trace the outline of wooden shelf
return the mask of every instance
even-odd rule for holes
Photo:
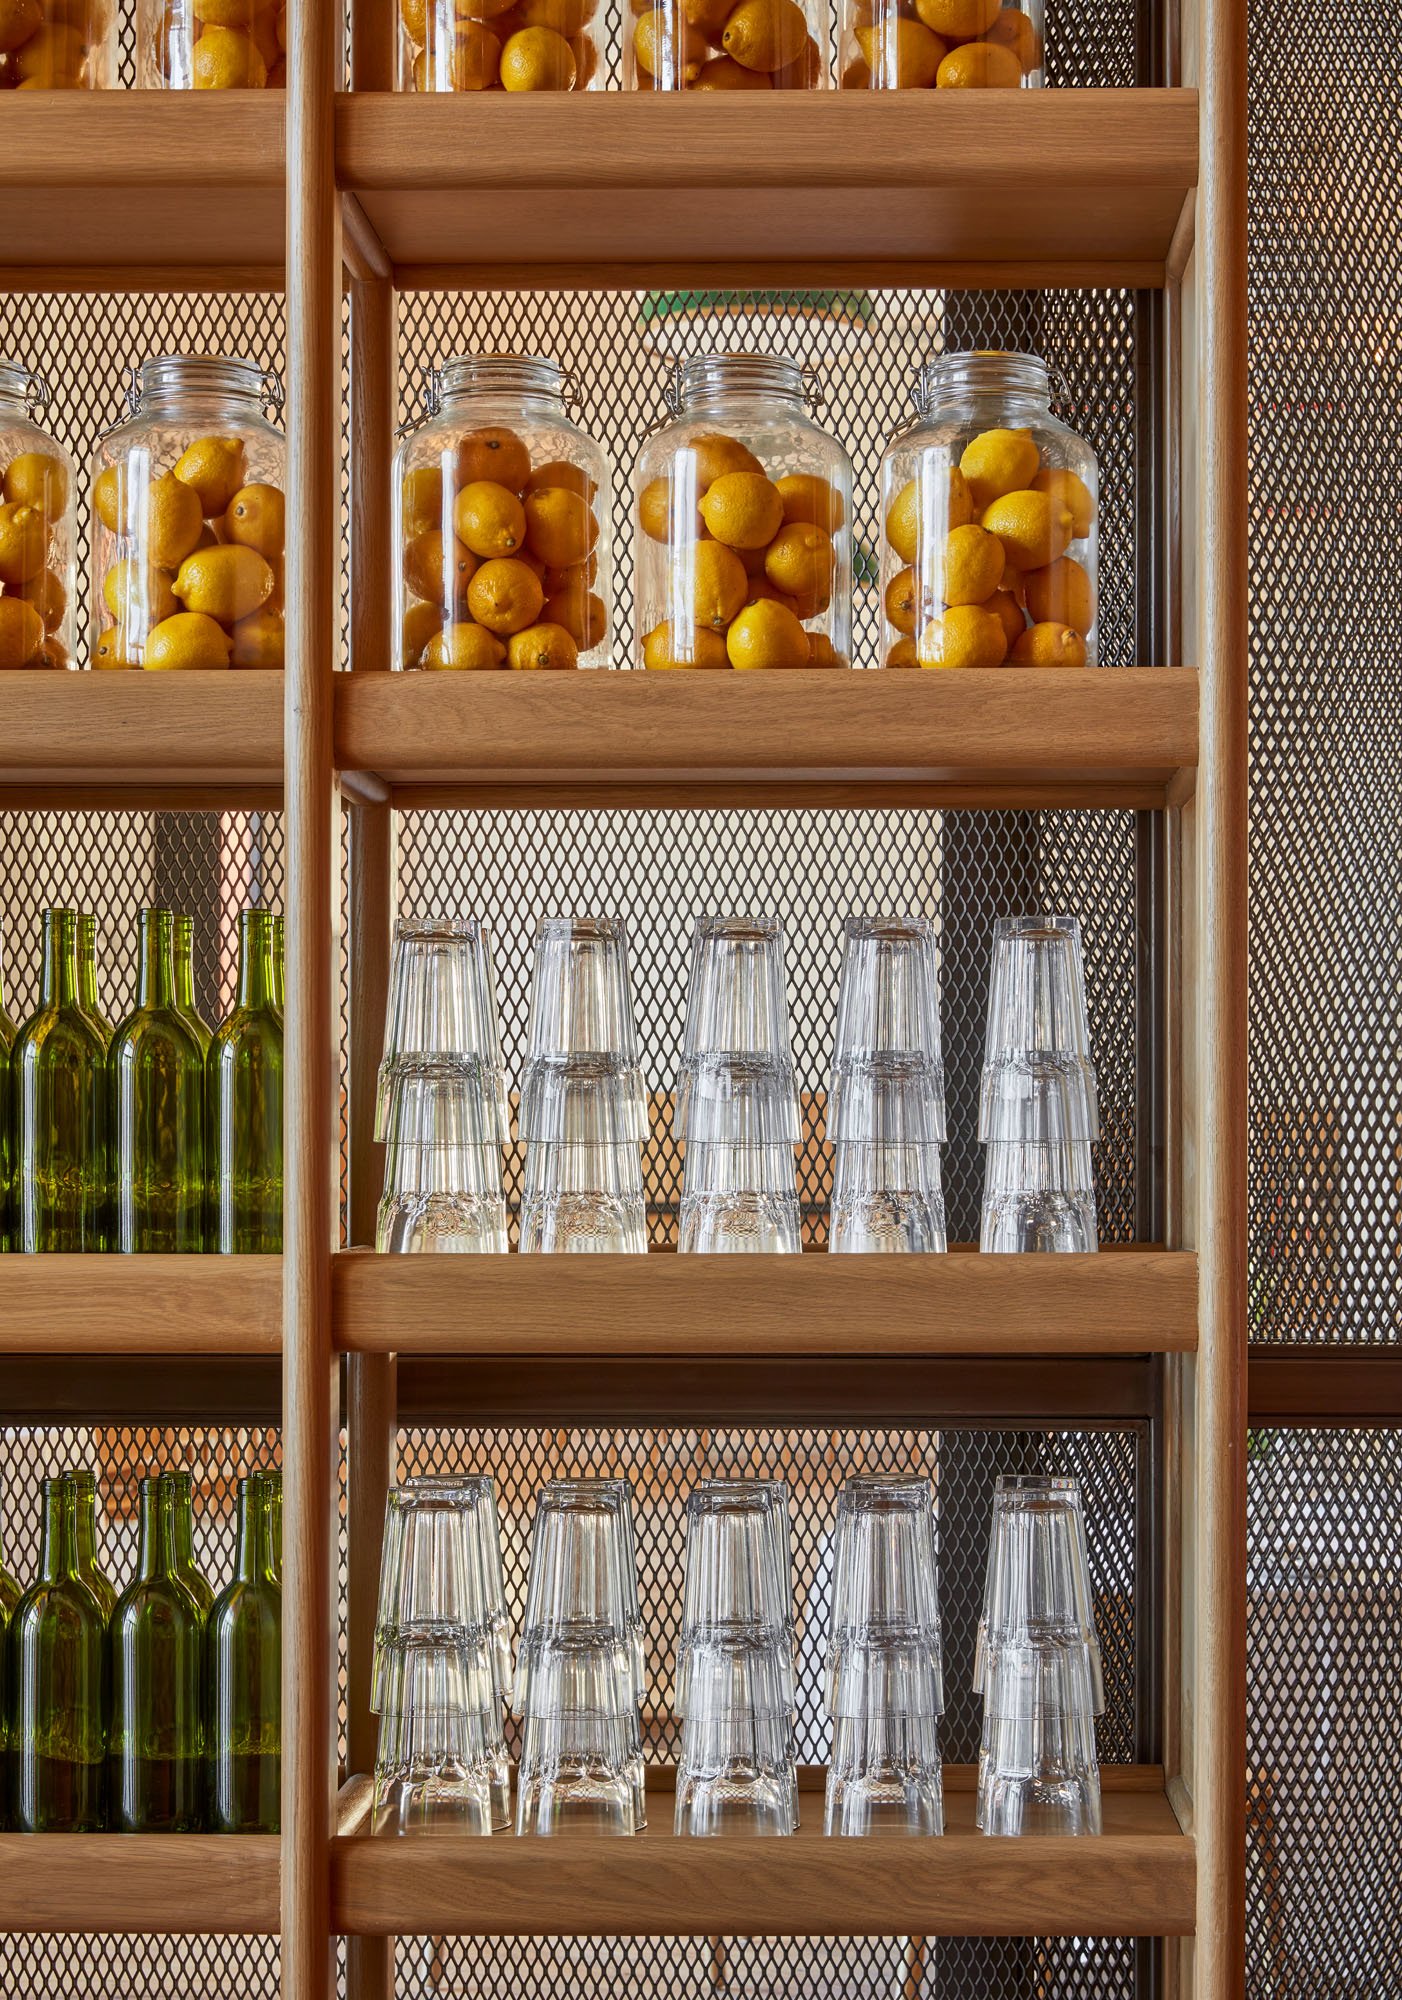
[[[285,239],[284,92],[52,92],[46,91],[7,99],[0,185],[6,192],[5,256],[0,289],[267,289],[281,287]]]
[[[180,674],[125,672],[6,673],[0,676],[0,801],[7,805],[70,796],[82,803],[200,803],[208,796],[223,804],[275,802],[282,792],[284,676],[277,671]]]
[[[801,1829],[792,1840],[678,1840],[671,1835],[672,1801],[665,1792],[650,1797],[651,1830],[631,1841],[575,1838],[406,1842],[355,1835],[332,1842],[332,1929],[347,1935],[900,1936],[1187,1935],[1194,1929],[1194,1842],[1182,1833],[1159,1784],[1142,1772],[1105,1773],[1104,1834],[1093,1842],[1050,1838],[990,1840],[973,1828],[973,1795],[956,1772],[946,1772],[946,1837],[892,1844],[823,1837],[821,1795],[805,1796]]]
[[[88,1354],[249,1356],[278,1354],[281,1346],[281,1258],[274,1256],[78,1255],[0,1256],[0,1354]]]
[[[28,1835],[0,1834],[0,1930],[8,1932],[206,1934],[274,1934],[278,1933],[280,1842],[276,1837],[177,1835]]]
[[[1198,675],[1190,669],[1135,670],[1061,674],[978,670],[952,673],[830,672],[723,674],[582,673],[558,676],[362,673],[335,677],[337,761],[344,771],[375,774],[404,804],[467,796],[481,802],[870,802],[874,787],[889,801],[997,806],[1163,806],[1170,789],[1189,781],[1197,756]]]
[[[457,1355],[655,1356],[684,1361],[718,1354],[792,1360],[806,1356],[1057,1355],[1190,1351],[1196,1344],[1197,1266],[1191,1253],[1150,1250],[1038,1259],[957,1254],[925,1258],[675,1256],[522,1257],[384,1256],[367,1251],[342,1252],[333,1259],[334,1344],[346,1351]]]
[[[1168,252],[1197,172],[1198,107],[1195,91],[1091,89],[1013,93],[789,94],[774,96],[595,94],[561,97],[342,94],[336,105],[338,183],[357,197],[401,285],[656,285],[902,282],[974,285],[1161,286]]]

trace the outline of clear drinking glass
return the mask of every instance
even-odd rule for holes
[[[845,89],[997,88],[1040,87],[1045,81],[1045,29],[1043,0],[914,0],[914,6],[901,5],[898,0],[844,0],[843,14],[841,87]]]
[[[397,1072],[390,1101],[383,1192],[377,1218],[376,1250],[398,1254],[433,1252],[505,1254],[508,1247],[498,1123],[499,1109],[492,1076],[480,1063],[470,1068],[450,1058]]]
[[[72,461],[64,448],[41,428],[38,419],[52,398],[44,378],[15,361],[0,359],[0,586],[0,669],[59,669],[74,666],[76,577],[74,503],[77,481]],[[34,19],[41,19],[37,0],[31,0]],[[14,52],[0,57],[0,62],[15,62]]]
[[[851,915],[846,919],[829,1100],[841,1100],[848,1081],[905,1083],[916,1101],[916,1087],[923,1087],[923,1100],[939,1108],[939,1125],[876,1130],[864,1121],[849,1134],[865,1141],[887,1136],[916,1141],[943,1140],[944,1087],[936,936],[933,921],[924,917]],[[840,1131],[830,1105],[829,1136]]]
[[[1085,1142],[1099,1138],[1097,1079],[1091,1050],[1080,928],[1074,916],[1039,916],[1000,918],[994,927],[984,1067],[981,1083],[979,1136],[984,1141]]]
[[[418,1629],[387,1642],[372,1813],[372,1831],[379,1835],[415,1836],[490,1835],[494,1830],[493,1784],[504,1747],[489,1645],[480,1634],[466,1641],[461,1634]]]
[[[647,90],[715,90],[820,89],[826,85],[827,19],[812,0],[655,0],[632,0],[631,13],[624,16],[624,88]]]
[[[510,1143],[509,1093],[502,1054],[490,936],[478,919],[434,919],[396,921],[384,1043],[377,1087],[375,1138],[381,1142],[387,1137],[391,1099],[397,1075],[428,1061],[457,1063],[467,1076],[485,1068],[497,1106],[496,1138],[500,1144]]]
[[[1090,1144],[998,1144],[985,1145],[985,1185],[981,1212],[980,1249],[995,1253],[1090,1253],[1098,1249],[1098,1232]]]
[[[839,1141],[835,1148],[830,1204],[828,1248],[830,1254],[943,1254],[948,1248],[939,1147]]]
[[[648,1090],[641,1065],[631,986],[626,926],[618,919],[597,917],[545,918],[537,935],[533,969],[526,1067],[522,1082],[520,1128],[523,1139],[577,1140],[613,1144],[630,1139],[640,1147],[650,1136]],[[600,1104],[597,1114],[586,1107],[596,1100]]]

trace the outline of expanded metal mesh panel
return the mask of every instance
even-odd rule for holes
[[[406,916],[473,913],[485,917],[493,933],[507,1064],[518,1075],[525,1056],[533,938],[543,915],[584,912],[623,915],[630,927],[637,1012],[647,1074],[655,1092],[671,1091],[679,1058],[691,924],[701,911],[774,912],[785,921],[795,1049],[808,1116],[798,1165],[808,1243],[823,1244],[830,1151],[821,1135],[845,914],[860,910],[929,914],[940,926],[950,1132],[943,1169],[951,1240],[976,1240],[984,1161],[975,1141],[977,1070],[982,1061],[990,939],[995,916],[1041,907],[1075,910],[1085,927],[1091,1023],[1100,1070],[1104,1140],[1096,1150],[1102,1241],[1130,1241],[1136,1236],[1134,1168],[1136,1132],[1135,828],[1133,815],[883,812],[407,812],[399,822],[399,909]],[[674,1241],[681,1168],[666,1106],[658,1106],[647,1166],[652,1238],[659,1245]],[[510,1182],[514,1193],[521,1163],[513,1157]]]

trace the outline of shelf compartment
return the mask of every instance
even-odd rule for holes
[[[88,1255],[0,1256],[0,1354],[123,1354],[237,1356],[278,1354],[281,1346],[281,1258],[276,1256]]]
[[[506,803],[813,802],[814,791],[835,803],[870,802],[873,787],[893,802],[1012,806],[1159,806],[1189,778],[1197,758],[1198,675],[1188,668],[1062,674],[1002,671],[709,674],[613,672],[552,676],[361,673],[336,676],[336,745],[340,769],[374,774],[408,802],[451,796]]]
[[[1104,1835],[1093,1842],[1058,1839],[988,1840],[975,1832],[969,1773],[946,1771],[946,1837],[901,1843],[898,1860],[888,1842],[825,1839],[820,1794],[806,1796],[800,1833],[790,1840],[678,1840],[671,1835],[672,1805],[665,1791],[651,1796],[652,1829],[635,1840],[582,1839],[402,1842],[357,1835],[332,1842],[332,1926],[340,1934],[568,1936],[1189,1935],[1194,1921],[1195,1863],[1193,1841],[1181,1832],[1156,1774],[1147,1768],[1104,1773]]]
[[[180,1835],[6,1835],[0,1835],[0,1929],[10,1932],[265,1935],[279,1932],[280,1841],[275,1837]]]
[[[333,1260],[334,1342],[341,1350],[431,1355],[650,1356],[683,1361],[724,1354],[779,1360],[809,1356],[1054,1355],[1190,1351],[1196,1346],[1197,1267],[1192,1253],[1124,1250],[1046,1260],[960,1253],[926,1258],[679,1256],[660,1251],[644,1257],[391,1257],[367,1251],[340,1252]]]
[[[1197,170],[1198,103],[1195,91],[1075,89],[1024,93],[792,94],[771,98],[590,93],[548,101],[361,93],[337,99],[338,182],[357,197],[402,286],[578,286],[893,282],[1003,286],[1154,286],[1163,284],[1165,263]]]

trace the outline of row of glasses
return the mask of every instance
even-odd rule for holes
[[[984,1064],[980,1092],[979,1137],[985,1148],[985,1179],[979,1245],[984,1252],[1094,1252],[1098,1241],[1091,1146],[1100,1137],[1097,1078],[1091,1052],[1080,926],[1071,915],[1041,915],[998,919],[994,931]]]
[[[1104,1710],[1102,1663],[1095,1630],[1083,1507],[1078,1482],[1067,1477],[1001,1477],[997,1483],[973,1686],[984,1698],[976,1822],[986,1835],[1093,1835],[1101,1832],[1101,1798],[1094,1721]]]

